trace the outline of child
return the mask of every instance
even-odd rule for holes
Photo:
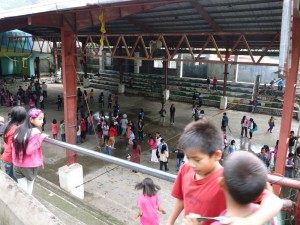
[[[78,120],[76,130],[77,144],[79,144],[80,146],[81,142],[81,128],[80,123]]]
[[[157,145],[156,140],[154,138],[150,133],[148,136],[149,137],[148,144],[150,145],[151,149],[151,162],[158,162],[157,155],[156,157]],[[155,134],[157,135],[160,133]],[[159,140],[160,142],[160,139]]]
[[[157,196],[157,191],[161,189],[160,188],[159,186],[155,184],[151,178],[146,178],[140,183],[136,184],[135,189],[138,190],[142,189],[144,193],[140,195],[137,200],[138,211],[138,215],[136,216],[140,217],[140,225],[144,224],[159,225],[159,218],[158,211],[162,212],[162,214],[166,214],[166,212],[160,205],[160,199],[158,195]]]
[[[89,98],[91,103],[94,103],[94,93],[93,89],[91,89],[89,94]]]
[[[133,141],[133,145],[131,147],[131,162],[137,163],[140,164],[141,148],[141,147],[137,142],[135,138]],[[131,171],[136,173],[138,171],[133,170]]]
[[[170,170],[167,167],[168,159],[169,155],[167,150],[166,145],[162,145],[161,150],[159,157],[160,165],[160,170],[162,170],[163,166],[165,167],[165,171],[166,171]]]
[[[268,132],[272,133],[272,130],[275,125],[275,120],[273,116],[272,115],[268,122],[269,125]]]
[[[57,100],[56,104],[57,102],[57,110],[59,111],[62,107],[62,101],[63,101],[60,95],[58,95]]]
[[[65,136],[65,127],[64,120],[60,121],[59,131],[61,136],[61,141],[65,142],[66,141]]]
[[[13,139],[12,152],[12,156],[14,168],[14,174],[17,178],[18,184],[21,187],[30,194],[32,194],[33,188],[33,184],[38,172],[39,167],[43,166],[43,158],[41,149],[41,145],[46,135],[41,133],[39,129],[42,126],[44,114],[41,110],[34,108],[30,109],[26,118],[24,122],[18,127],[16,131]]]
[[[177,153],[176,158],[177,158],[176,161],[176,171],[178,172],[181,166],[184,162],[184,159],[185,155],[182,149],[176,149],[171,152],[175,153],[173,152]]]
[[[261,152],[257,154],[258,158],[260,158],[263,163],[267,166],[267,156],[265,147],[262,147],[261,150]]]
[[[105,144],[104,153],[108,155],[112,156],[113,144],[113,140],[108,138],[105,140]]]
[[[296,139],[297,139],[294,135],[294,131],[290,131],[289,144],[288,146],[289,152],[290,153],[294,152],[293,151],[293,150],[295,143]]]
[[[219,162],[222,155],[222,145],[223,143],[221,130],[214,125],[212,121],[206,120],[195,122],[193,122],[187,125],[178,141],[178,148],[183,149],[187,158],[187,163],[183,164],[178,174],[171,195],[177,199],[172,212],[168,220],[168,225],[173,225],[181,211],[184,209],[185,216],[193,212],[202,216],[211,217],[219,215],[225,208],[225,197],[223,191],[219,188],[218,179],[223,175],[223,169]],[[258,224],[265,223],[276,215],[280,211],[282,204],[280,199],[271,193],[268,193],[268,195],[262,199],[262,204],[259,210],[248,218],[238,218],[242,223],[239,224]],[[212,223],[212,221],[205,221],[202,225],[207,225]]]
[[[227,150],[228,152],[228,154],[230,154],[236,151],[237,150],[235,144],[235,140],[231,140],[231,142]]]
[[[84,142],[85,142],[86,138],[86,133],[87,129],[86,122],[84,118],[82,118],[80,123],[81,133],[81,141]]]
[[[286,158],[285,171],[285,177],[293,178],[293,174],[294,164],[293,159],[294,155],[293,153],[289,153],[287,159]]]
[[[12,147],[11,147],[13,139],[15,132],[20,124],[26,119],[27,113],[25,108],[20,106],[16,106],[18,107],[13,107],[11,110],[11,120],[5,125],[2,126],[5,127],[3,134],[4,146],[4,151],[2,155],[2,162],[3,162],[6,174],[10,176],[13,180],[17,181],[13,173],[12,152]],[[2,117],[3,121],[4,123],[4,117],[3,119]]]
[[[97,133],[98,141],[99,145],[98,148],[101,148],[102,139],[103,137],[103,133],[102,126],[104,122],[103,123],[103,119],[102,119],[98,122],[97,127]]]
[[[251,153],[244,151],[239,151],[234,153],[225,161],[223,177],[220,180],[220,186],[224,191],[226,198],[226,210],[219,215],[224,216],[231,216],[242,217],[245,215],[250,215],[254,213],[260,207],[257,205],[252,203],[262,194],[265,188],[267,181],[267,171],[265,167],[261,161]],[[211,224],[213,225],[221,225],[221,222],[217,221]],[[276,221],[269,221],[273,224]]]
[[[51,124],[52,130],[53,139],[57,139],[58,130],[58,126],[57,121],[56,119],[53,119],[52,126]]]

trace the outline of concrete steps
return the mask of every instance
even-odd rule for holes
[[[70,224],[75,225],[124,225],[124,224],[113,217],[101,211],[86,204],[86,203],[79,199],[70,195],[66,192],[55,185],[46,180],[41,177],[37,177],[35,183],[33,195],[50,211],[60,219],[64,223],[68,225]]]

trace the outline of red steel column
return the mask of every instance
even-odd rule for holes
[[[76,53],[76,49],[73,34],[74,36],[74,32],[66,22],[64,22],[64,26],[61,29],[62,63],[63,80],[64,114],[65,123],[66,139],[67,143],[76,144],[76,135],[77,113],[76,88],[76,59],[75,55]],[[70,150],[66,150],[66,162],[68,166],[76,162],[76,153]]]
[[[299,58],[300,54],[300,19],[294,18],[293,22],[292,35],[292,58],[291,67],[290,71],[286,71],[286,86],[285,90],[282,117],[280,131],[278,151],[276,162],[275,174],[276,173],[284,175],[285,167],[286,157],[288,146],[288,142],[291,125],[292,120],[293,116],[294,103],[296,90],[296,86],[298,74]],[[277,185],[274,185],[274,191],[276,195],[280,195],[281,187]]]

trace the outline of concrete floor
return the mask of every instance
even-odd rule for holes
[[[127,169],[95,159],[78,154],[78,162],[83,166],[84,176],[85,202],[113,216],[127,224],[140,224],[136,216],[136,199],[140,192],[134,190],[134,185],[148,176],[140,173],[132,173],[131,170]],[[192,121],[192,107],[190,104],[168,101],[166,105],[167,115],[165,127],[159,124],[159,112],[161,104],[158,99],[147,98],[139,96],[119,95],[119,101],[122,113],[126,113],[129,119],[136,121],[141,107],[145,112],[145,130],[147,134],[150,133],[160,132],[169,145],[170,150],[175,149],[179,136],[186,124]],[[229,124],[231,132],[228,132],[228,142],[235,138],[238,149],[259,152],[261,147],[266,144],[273,148],[279,136],[281,117],[275,117],[275,127],[272,134],[267,133],[269,116],[244,112],[228,110]],[[40,171],[39,175],[56,185],[59,185],[58,168],[65,165],[65,150],[59,147],[54,147],[50,144],[44,143],[42,147],[44,156],[45,168]],[[45,101],[47,123],[45,127],[45,132],[51,136],[51,123],[54,118],[58,121],[63,120],[63,111],[57,111],[55,102],[58,94],[63,95],[62,84],[48,84],[48,93],[49,97]],[[165,224],[168,216],[173,206],[174,200],[170,195],[172,183],[154,178],[155,183],[161,185],[161,190],[159,194],[161,197],[161,205],[167,210],[167,215],[161,215],[161,224]],[[251,141],[245,138],[240,138],[240,122],[243,115],[254,118],[258,126],[258,130]],[[221,127],[221,120],[223,112],[219,109],[204,106],[205,116]],[[141,145],[142,151],[141,164],[158,169],[160,165],[150,162],[150,149],[145,140]],[[127,153],[126,149],[127,145],[125,139],[117,139],[113,155],[126,160]],[[88,135],[87,141],[80,146],[93,150],[98,151],[96,135]],[[173,127],[168,126],[169,114],[168,109],[173,102],[176,108],[175,119],[175,123]],[[97,103],[99,92],[104,91],[106,101],[108,91],[98,90],[94,89],[95,93],[95,103],[89,107],[94,111],[99,111],[99,107]],[[176,175],[175,164],[176,154],[171,153],[169,163],[169,172]],[[4,107],[0,107],[0,115],[6,118],[10,108]],[[298,128],[298,122],[293,119],[292,128],[297,134]],[[180,217],[177,224],[180,224],[182,217]]]

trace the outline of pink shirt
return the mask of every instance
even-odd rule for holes
[[[29,139],[28,144],[26,151],[26,155],[25,158],[21,152],[19,158],[16,158],[14,145],[12,143],[12,157],[13,163],[15,166],[27,168],[32,168],[39,167],[43,165],[43,157],[41,149],[41,144],[44,139],[44,138],[38,128],[33,128]]]
[[[148,142],[148,143],[151,147],[152,151],[153,150],[157,148],[156,142],[152,139],[151,138]]]
[[[142,216],[140,216],[140,224],[143,225],[159,225],[159,217],[158,212],[159,202],[160,200],[157,194],[154,195],[150,197],[151,196],[143,195],[143,194],[139,196],[137,200],[137,205],[142,211]]]
[[[58,124],[53,124],[52,122],[52,134],[58,134]]]

